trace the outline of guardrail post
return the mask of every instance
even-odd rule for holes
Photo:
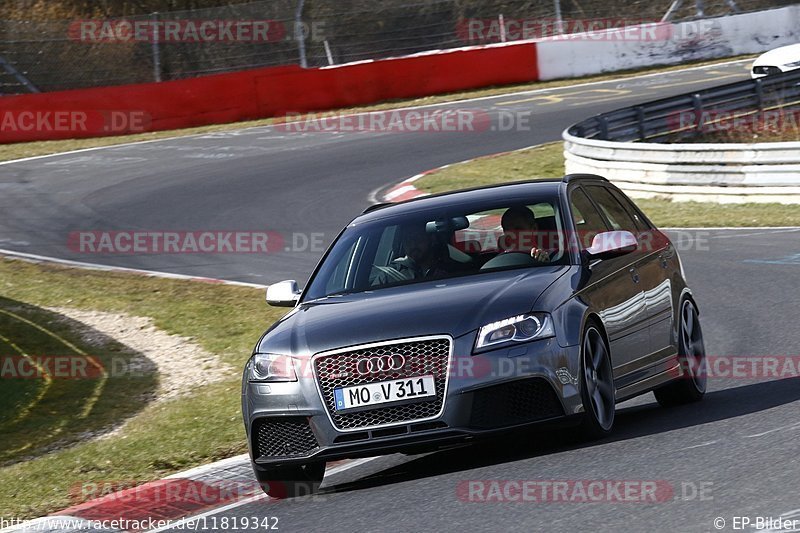
[[[763,87],[761,79],[755,79],[754,82],[755,86],[756,104],[759,110],[759,111],[763,111]]]
[[[636,108],[637,122],[639,138],[641,141],[645,140],[645,128],[644,124],[645,120],[645,115],[644,110],[642,106],[637,106]]]
[[[692,97],[692,102],[695,114],[696,131],[699,132],[702,130],[703,124],[703,105],[702,98],[699,93],[695,93]]]
[[[608,124],[608,119],[604,116],[598,116],[597,119],[599,123],[600,135],[603,140],[608,140],[609,131]]]

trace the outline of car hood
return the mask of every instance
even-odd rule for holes
[[[263,353],[276,353],[308,355],[332,349],[386,340],[448,333],[455,338],[471,332],[488,323],[531,311],[537,299],[549,286],[570,270],[570,266],[553,266],[530,269],[488,273],[453,279],[432,281],[362,293],[330,297],[301,304],[271,328],[260,341],[257,350]]]

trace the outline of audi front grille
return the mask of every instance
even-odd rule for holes
[[[452,338],[445,336],[436,336],[378,343],[321,353],[314,356],[313,365],[317,385],[331,422],[338,431],[353,431],[434,419],[440,416],[443,412],[452,348]],[[357,410],[337,411],[335,407],[334,389],[398,379],[418,377],[424,375],[433,375],[436,395],[416,401],[386,405],[378,405]],[[393,368],[384,369],[375,363],[373,372],[365,372],[364,359],[379,361],[404,360],[404,365],[398,371]]]

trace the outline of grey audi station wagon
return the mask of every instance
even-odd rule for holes
[[[262,336],[244,370],[242,393],[243,414],[254,471],[265,492],[273,496],[293,496],[298,488],[319,485],[328,461],[398,452],[415,453],[468,442],[478,437],[557,420],[575,424],[589,439],[608,435],[614,424],[616,403],[653,390],[662,406],[700,401],[706,390],[705,354],[698,312],[675,247],[622,192],[603,177],[572,174],[561,179],[521,182],[423,197],[401,203],[374,205],[350,222],[327,251],[302,291],[294,281],[279,282],[267,289],[268,304],[294,308]]]

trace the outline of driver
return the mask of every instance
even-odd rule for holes
[[[425,223],[421,224],[410,224],[400,228],[402,247],[406,255],[390,262],[388,266],[378,268],[381,272],[373,282],[372,286],[383,285],[402,281],[447,276],[447,271],[442,268],[443,263],[440,252],[441,248],[435,240],[435,236],[427,232]]]
[[[498,240],[498,248],[504,252],[529,252],[533,259],[540,262],[550,262],[550,254],[546,251],[535,246],[535,238],[539,230],[533,211],[524,206],[513,206],[504,213],[501,219],[501,225],[503,229],[503,233]]]

